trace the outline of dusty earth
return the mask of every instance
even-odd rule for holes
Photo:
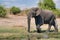
[[[27,16],[18,16],[10,15],[9,18],[0,18],[0,26],[22,26],[27,27]],[[34,18],[32,18],[31,23],[31,28],[35,28],[35,23],[33,22],[35,22]],[[57,20],[58,27],[60,28],[60,19],[59,18],[55,19]],[[42,26],[46,28],[47,26],[48,25],[44,25]]]

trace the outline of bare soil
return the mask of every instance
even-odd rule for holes
[[[9,18],[0,18],[0,26],[22,26],[27,27],[27,16],[18,16],[10,15]],[[31,23],[31,28],[35,28],[35,22],[34,18],[32,18]],[[60,28],[60,18],[55,19],[57,20],[58,27]],[[47,26],[48,25],[43,25],[43,28],[46,28]]]

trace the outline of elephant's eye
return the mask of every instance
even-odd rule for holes
[[[32,15],[34,18],[35,14],[35,13],[33,13]]]

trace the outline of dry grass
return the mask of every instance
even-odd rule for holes
[[[44,40],[59,40],[60,38],[60,31],[59,33],[51,32],[50,33],[46,32],[39,33],[35,32],[28,33],[27,30],[27,28],[23,27],[18,26],[20,27],[13,27],[15,26],[9,27],[11,26],[6,27],[8,26],[4,27],[3,26],[1,27],[0,28],[0,39],[3,40],[30,40],[28,39],[33,40],[41,40],[39,39]],[[32,29],[32,31],[33,31],[33,30]]]

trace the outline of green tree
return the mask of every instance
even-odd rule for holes
[[[17,7],[13,6],[10,10],[10,12],[14,14],[14,15],[21,12],[21,10]]]
[[[53,1],[54,0],[40,0],[38,4],[39,7],[45,9],[56,9],[55,4]]]
[[[4,6],[0,5],[0,17],[6,17],[7,12]]]

